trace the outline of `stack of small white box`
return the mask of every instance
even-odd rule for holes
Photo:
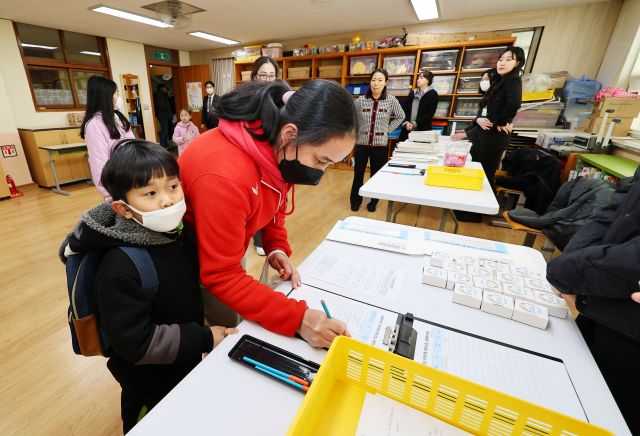
[[[515,265],[508,260],[483,257],[476,258],[464,255],[452,256],[444,252],[434,252],[428,259],[427,265],[423,270],[423,283],[437,287],[454,291],[451,301],[545,330],[550,316],[565,318],[568,312],[568,307],[563,299],[553,294],[550,286],[544,277],[524,266]]]

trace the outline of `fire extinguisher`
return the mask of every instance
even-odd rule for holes
[[[17,197],[23,195],[17,188],[13,178],[9,175],[6,176],[6,180],[10,193],[11,197]]]

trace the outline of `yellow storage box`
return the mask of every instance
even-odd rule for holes
[[[554,89],[550,89],[545,91],[523,92],[522,95],[522,102],[532,101],[536,101],[549,100],[554,98]]]
[[[424,184],[426,185],[471,190],[482,190],[482,183],[485,175],[483,169],[450,167],[444,166],[428,166]]]
[[[316,377],[288,431],[287,435],[354,435],[357,428],[366,393],[379,393],[469,432],[481,435],[536,435],[540,436],[565,435],[613,435],[609,431],[488,388],[344,336],[335,339],[326,356]]]

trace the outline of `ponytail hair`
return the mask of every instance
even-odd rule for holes
[[[286,82],[278,80],[272,82],[253,81],[241,84],[233,90],[221,96],[214,109],[215,114],[220,118],[232,121],[244,121],[250,123],[259,121],[260,125],[253,128],[247,127],[247,131],[256,139],[275,145],[281,129],[284,125],[291,123],[298,127],[297,143],[322,144],[333,138],[355,133],[357,129],[357,117],[354,103],[350,94],[336,82],[324,80],[309,80],[284,103],[283,98],[286,93],[291,90]]]

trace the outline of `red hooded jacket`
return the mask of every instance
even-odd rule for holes
[[[267,254],[277,249],[291,255],[284,223],[288,186],[283,180],[276,163],[273,147],[267,143],[254,140],[245,129],[246,123],[232,122],[220,119],[220,126],[197,137],[179,159],[180,175],[187,205],[185,223],[196,232],[197,239],[201,280],[210,292],[244,318],[255,321],[272,332],[293,336],[300,325],[307,306],[305,302],[287,298],[282,294],[259,282],[247,274],[240,263],[254,234],[263,228],[262,243]]]

